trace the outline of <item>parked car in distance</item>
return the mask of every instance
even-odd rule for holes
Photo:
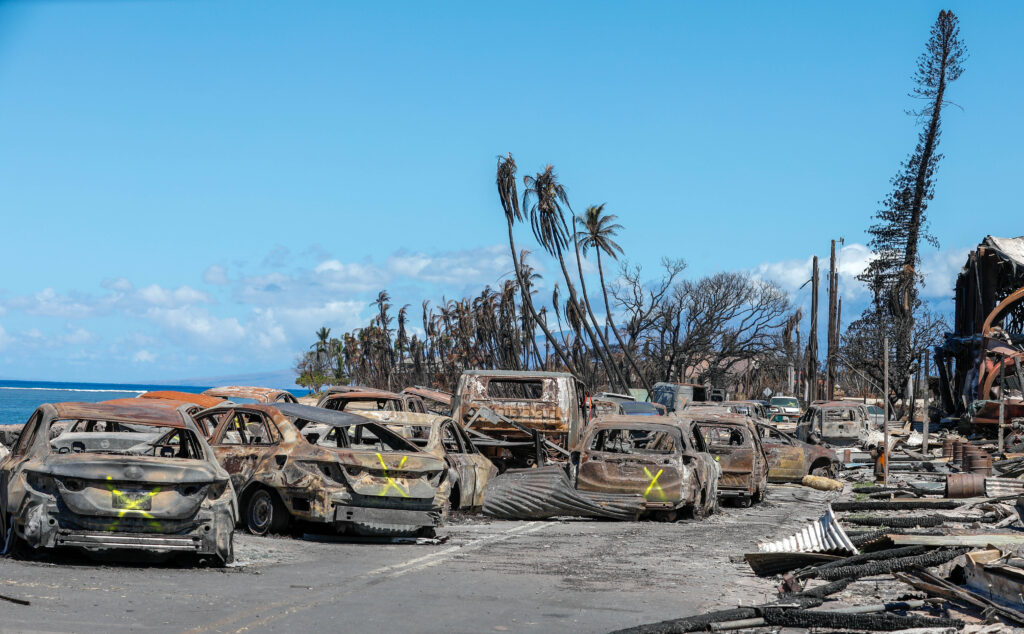
[[[248,386],[224,386],[207,389],[201,394],[227,399],[237,403],[297,403],[296,397],[286,390],[272,388]]]
[[[432,533],[442,519],[442,511],[449,498],[448,468],[442,458],[426,453],[382,424],[360,415],[291,403],[241,405],[226,403],[195,415],[215,427],[210,443],[219,462],[223,465],[235,485],[244,522],[250,532],[260,535],[282,531],[296,520],[320,523],[341,532],[388,536]]]
[[[749,506],[753,502],[760,502],[766,493],[767,487],[768,459],[753,422],[746,416],[738,414],[705,414],[699,409],[685,411],[684,416],[691,416],[709,451],[720,464],[722,471],[718,486],[719,498],[735,500],[741,506]]]
[[[426,409],[422,400],[419,396],[412,394],[398,394],[382,390],[368,389],[370,390],[336,391],[329,391],[322,396],[317,403],[317,407],[339,411],[348,411],[358,413],[362,411],[405,411],[419,413],[426,413]]]
[[[578,448],[571,453],[570,462],[577,490],[604,493],[638,494],[643,496],[646,515],[657,514],[673,520],[679,512],[685,512],[697,519],[702,519],[714,511],[717,504],[717,487],[720,471],[714,459],[706,450],[692,423],[672,417],[628,416],[610,416],[593,421],[588,427]]]
[[[138,399],[123,399],[136,402],[132,405],[104,403],[70,403],[43,404],[34,412],[10,455],[0,465],[0,543],[9,539],[14,547],[74,548],[92,552],[140,550],[162,556],[180,553],[210,557],[223,564],[233,561],[233,532],[238,513],[233,489],[226,471],[218,464],[208,444],[183,408],[152,407],[137,403]],[[141,443],[132,451],[82,439],[74,450],[64,451],[60,436],[50,441],[51,427],[62,422],[75,434],[104,436],[106,429],[132,429],[126,436],[163,438],[160,443]]]
[[[871,404],[873,405],[865,405],[867,417],[871,424],[881,429],[881,426],[885,420],[884,408]]]
[[[798,417],[801,413],[801,408],[798,399],[792,396],[781,396],[777,395],[770,398],[769,403],[770,407],[779,408],[776,413],[780,413],[788,417]]]
[[[709,401],[708,391],[706,387],[698,385],[681,383],[659,382],[652,387],[653,391],[649,398],[650,402],[664,405],[669,413],[683,410],[691,403]]]
[[[666,414],[666,408],[662,405],[653,403],[636,401],[627,401],[619,404],[619,414],[624,415],[655,416],[662,416]]]
[[[382,423],[425,452],[445,460],[449,467],[451,489],[449,509],[454,510],[467,510],[479,508],[483,503],[484,490],[490,479],[497,475],[497,467],[477,449],[468,434],[454,420],[447,416],[406,412],[376,411],[359,411],[359,415],[369,417]]]
[[[824,443],[837,446],[851,446],[857,444],[869,429],[866,410],[862,404],[852,402],[833,401],[812,403],[797,422],[796,437],[801,440],[813,444],[820,444]]]
[[[204,394],[199,394],[186,392],[165,390],[158,391],[150,391],[140,394],[136,398],[143,399],[164,401],[164,400],[193,405],[200,409],[212,407],[224,401],[224,397],[220,397]]]
[[[834,451],[824,447],[803,442],[790,435],[770,425],[757,423],[756,426],[768,459],[768,482],[800,482],[804,476],[810,475],[834,477],[840,467]]]

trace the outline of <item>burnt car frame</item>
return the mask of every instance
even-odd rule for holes
[[[796,436],[799,440],[813,444],[826,444],[846,447],[856,445],[869,430],[868,415],[862,404],[838,401],[812,403],[797,421]]]
[[[450,492],[447,467],[443,459],[426,453],[385,426],[366,417],[299,404],[222,404],[195,415],[215,427],[210,444],[218,460],[229,474],[236,489],[244,524],[255,535],[283,531],[295,520],[325,524],[342,533],[388,536],[431,533],[440,523]]]
[[[467,370],[459,378],[452,406],[452,418],[472,434],[476,445],[502,469],[510,467],[529,467],[536,463],[539,451],[536,446],[541,438],[548,453],[564,459],[579,440],[588,420],[585,385],[569,373],[533,371]]]
[[[482,506],[486,484],[497,475],[497,467],[477,449],[469,436],[454,420],[447,416],[409,412],[365,411],[358,415],[369,417],[384,424],[426,452],[446,460],[450,471],[451,493],[449,498],[451,510],[472,510]]]
[[[748,417],[737,414],[713,414],[693,413],[692,419],[702,436],[709,451],[721,465],[722,473],[718,485],[719,498],[735,500],[741,507],[762,500],[767,490],[768,458],[754,424]],[[687,409],[686,414],[700,411]]]
[[[769,465],[768,482],[800,482],[804,476],[810,475],[834,477],[840,467],[834,451],[825,447],[804,442],[768,424],[755,423],[767,456]]]
[[[208,556],[223,564],[233,561],[233,532],[238,513],[234,493],[227,473],[217,462],[210,447],[184,409],[153,408],[146,404],[126,405],[103,403],[61,403],[40,405],[26,424],[24,433],[10,455],[0,465],[0,539],[12,541],[15,547],[48,548],[69,547],[92,552],[140,550],[164,556],[179,553]],[[51,427],[59,421],[90,422],[148,427],[165,432],[163,443],[144,444],[131,451],[99,450],[59,453],[50,442]]]
[[[598,419],[589,425],[578,448],[571,453],[570,468],[577,490],[599,493],[638,494],[644,497],[644,515],[656,515],[674,520],[679,512],[685,512],[695,519],[703,519],[717,508],[719,468],[714,459],[707,451],[692,422],[672,417],[632,416],[613,415]]]
[[[271,388],[251,386],[222,386],[205,390],[202,394],[229,400],[238,403],[248,401],[256,403],[297,403],[296,397],[286,390]]]
[[[427,413],[445,416],[450,416],[451,412],[453,396],[451,393],[436,389],[419,386],[410,386],[402,390],[401,394],[415,396],[420,398],[425,408]]]
[[[362,411],[402,411],[418,413],[426,413],[426,408],[422,399],[417,395],[404,393],[400,394],[383,390],[368,389],[359,390],[329,391],[318,400],[317,407],[338,411],[349,411],[357,414]]]

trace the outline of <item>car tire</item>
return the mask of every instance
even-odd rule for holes
[[[736,499],[735,503],[737,507],[742,508],[748,508],[752,506],[753,500],[752,496],[743,496]]]
[[[810,475],[815,476],[829,478],[834,478],[834,474],[833,470],[831,466],[827,466],[823,467],[818,467],[811,470]]]
[[[290,518],[287,510],[276,494],[267,489],[259,488],[249,495],[246,506],[245,518],[247,527],[250,533],[261,536],[273,533],[278,533],[288,526]]]

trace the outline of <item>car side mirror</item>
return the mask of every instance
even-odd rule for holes
[[[570,454],[570,462],[575,465],[579,465],[581,458],[581,451],[571,451]]]

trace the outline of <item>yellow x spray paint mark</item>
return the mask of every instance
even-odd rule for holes
[[[151,491],[146,493],[146,497],[141,497],[133,501],[127,501],[127,507],[123,509],[118,509],[118,520],[125,517],[128,513],[138,514],[131,517],[140,516],[147,519],[154,520],[149,524],[153,529],[160,530],[162,526],[155,518],[152,514],[140,508],[136,508],[159,493],[162,487],[156,487]],[[124,496],[123,492],[114,487],[112,483],[108,483],[106,486],[113,495]],[[119,525],[119,521],[115,521],[109,528],[110,531],[115,531]],[[112,476],[106,476],[108,481],[112,480]]]
[[[382,468],[384,475],[387,480],[387,484],[378,496],[385,496],[389,489],[394,488],[403,497],[409,497],[407,493],[402,488],[392,477],[388,476],[387,467],[380,453],[376,453],[377,456]],[[398,468],[401,469],[404,465],[408,457],[409,456],[403,456]]]
[[[644,466],[644,472],[647,477],[651,479],[649,485],[644,494],[645,500],[652,490],[656,487],[659,495],[663,500],[666,496],[662,488],[657,482],[663,472],[663,469],[659,469],[657,473],[652,475],[648,468]]]

